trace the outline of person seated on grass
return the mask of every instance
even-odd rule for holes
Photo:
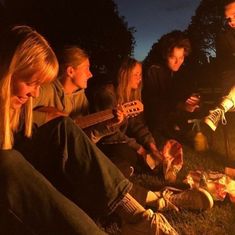
[[[143,87],[142,96],[145,109],[144,110],[146,122],[153,134],[160,142],[164,143],[165,140],[171,138],[176,139],[182,142],[182,140],[187,140],[187,135],[189,128],[187,121],[193,117],[199,107],[200,98],[195,92],[192,81],[191,82],[183,72],[185,72],[181,69],[185,59],[189,54],[191,50],[191,46],[189,40],[183,32],[175,30],[162,36],[158,42],[153,45],[149,53],[143,63],[144,72],[143,77]]]
[[[226,124],[225,113],[229,111],[233,111],[235,108],[235,87],[234,83],[235,69],[234,70],[235,62],[235,0],[226,0],[224,7],[224,14],[226,21],[226,26],[224,30],[218,35],[216,47],[218,60],[218,65],[222,82],[223,94],[224,96],[221,101],[215,109],[211,110],[208,116],[204,120],[207,125],[214,131],[215,131],[220,121],[224,124]]]
[[[226,26],[224,30],[218,35],[216,47],[218,66],[222,83],[223,92],[223,96],[220,103],[213,109],[209,111],[209,114],[204,118],[204,122],[214,131],[216,130],[220,122],[225,125],[227,122],[225,117],[225,113],[235,110],[235,85],[234,81],[235,73],[235,16],[235,0],[226,0],[224,6],[224,14],[226,21]],[[235,178],[235,163],[234,161],[228,164],[230,165],[224,170],[231,176]]]
[[[92,76],[88,54],[82,49],[77,46],[71,46],[73,45],[64,47],[58,54],[59,64],[59,74],[57,79],[51,83],[40,87],[40,95],[34,100],[34,122],[39,126],[59,116],[68,116],[75,120],[80,117],[85,116],[89,114],[89,103],[85,93],[88,83],[88,81]],[[86,132],[91,139],[96,142],[103,136],[108,135],[114,131],[107,126],[102,124],[100,125],[93,125],[92,128],[86,128]],[[122,112],[119,110],[114,110],[114,122],[118,123],[122,121]]]
[[[131,175],[133,170],[137,170],[139,162],[142,162],[142,166],[150,170],[156,169],[159,166],[163,159],[157,147],[154,139],[144,122],[143,117],[140,113],[139,115],[125,120],[120,126],[115,133],[101,139],[98,143],[99,148],[117,165],[126,176]],[[142,64],[133,58],[128,58],[123,61],[118,72],[117,81],[117,86],[115,87],[113,83],[108,83],[95,90],[93,101],[94,99],[94,110],[99,111],[123,105],[124,103],[136,100],[141,100]]]

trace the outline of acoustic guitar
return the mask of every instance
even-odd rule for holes
[[[84,129],[92,126],[112,119],[115,118],[115,109],[105,109],[107,110],[97,112],[95,113],[80,117],[79,117],[74,120],[77,125],[81,128]],[[135,101],[128,102],[121,105],[117,108],[120,109],[124,114],[124,116],[125,118],[134,117],[143,112],[143,104],[138,100],[133,100]]]

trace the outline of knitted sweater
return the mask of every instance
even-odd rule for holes
[[[35,123],[39,126],[45,123],[46,121],[46,113],[35,110],[37,107],[44,106],[49,106],[54,107],[60,111],[66,113],[73,119],[79,116],[83,116],[88,114],[89,107],[87,98],[85,94],[84,89],[79,89],[74,92],[73,93],[68,95],[64,93],[64,90],[62,85],[59,80],[60,79],[58,79],[53,82],[49,84],[45,85],[40,88],[40,93],[38,98],[34,99],[34,104],[33,102],[34,110],[34,116],[33,118]]]
[[[98,143],[105,144],[110,144],[125,143],[129,145],[132,149],[138,150],[141,145],[148,149],[150,143],[156,143],[152,135],[145,124],[143,117],[143,115],[139,114],[141,115],[124,120],[120,127],[116,129],[116,131],[111,135],[105,137]],[[101,87],[96,91],[95,95],[95,99],[96,102],[94,106],[97,111],[115,107],[117,104],[115,90],[114,86],[112,84],[108,84]]]

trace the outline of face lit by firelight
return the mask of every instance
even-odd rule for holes
[[[36,97],[39,95],[39,89],[42,82],[40,82],[40,77],[39,75],[35,73],[33,76],[27,79],[19,77],[20,76],[13,76],[12,81],[11,103],[11,108],[16,109],[21,108],[21,106],[25,104],[28,100],[31,97],[35,98]]]
[[[131,73],[130,81],[129,82],[131,89],[135,89],[139,88],[140,85],[142,80],[142,65],[138,63],[134,66],[134,67]]]
[[[167,65],[170,70],[174,72],[178,71],[182,64],[183,64],[185,56],[185,49],[183,48],[174,47],[170,55],[168,56],[167,61]]]
[[[231,28],[235,28],[235,2],[233,2],[231,3],[227,5],[226,5],[224,14],[228,24]]]

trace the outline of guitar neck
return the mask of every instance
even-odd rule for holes
[[[79,127],[83,129],[94,125],[111,119],[114,118],[113,109],[109,109],[102,111],[88,115],[83,117],[79,117],[75,119],[75,123],[78,124]]]

